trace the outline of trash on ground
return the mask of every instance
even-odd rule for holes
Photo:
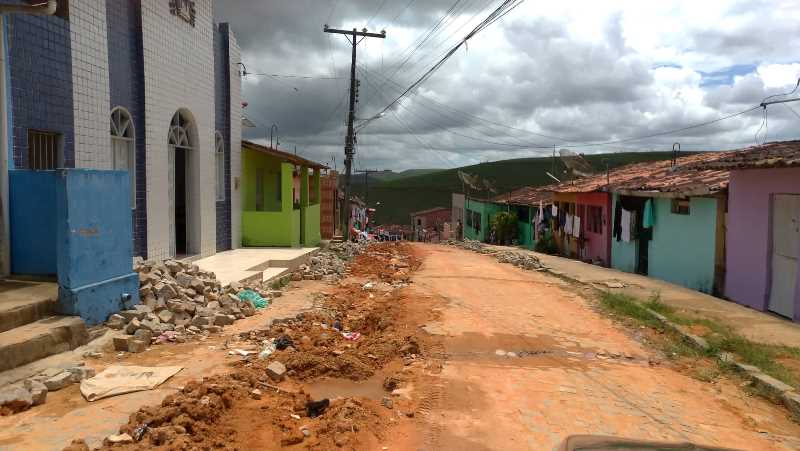
[[[112,365],[94,377],[82,381],[80,385],[81,393],[87,401],[94,401],[108,397],[140,391],[151,390],[160,385],[183,369],[182,367],[173,366],[165,367],[148,367]]]
[[[243,301],[252,303],[256,309],[263,309],[269,306],[269,301],[265,299],[260,295],[254,291],[249,289],[243,291],[238,294],[239,299]]]
[[[326,398],[319,401],[309,401],[306,405],[307,415],[311,418],[315,418],[323,414],[330,404],[330,400]]]
[[[342,336],[346,339],[353,341],[354,341],[358,340],[361,336],[362,335],[358,332],[342,332]]]
[[[287,335],[284,335],[275,340],[275,348],[278,350],[284,350],[290,346],[293,346],[293,342],[291,338]]]

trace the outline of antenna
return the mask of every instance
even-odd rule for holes
[[[559,154],[562,161],[565,165],[569,174],[580,177],[587,177],[593,175],[595,171],[591,165],[583,158],[583,156],[566,149],[560,149]]]
[[[676,165],[678,153],[679,152],[681,147],[679,142],[675,142],[672,147],[673,154],[672,159],[671,166],[673,167]]]

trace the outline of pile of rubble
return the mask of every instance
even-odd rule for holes
[[[493,249],[477,240],[464,239],[463,241],[451,240],[446,241],[446,244],[484,254],[494,255],[499,263],[508,263],[526,270],[535,270],[542,271],[547,269],[537,257],[529,253],[510,251],[500,251]]]
[[[347,270],[346,263],[356,256],[364,252],[369,244],[366,242],[343,242],[341,243],[333,243],[327,248],[320,251],[311,257],[308,264],[301,265],[291,276],[292,280],[323,280],[331,282],[338,280],[345,276]]]
[[[95,370],[81,365],[72,366],[64,369],[58,368],[47,369],[25,380],[20,384],[9,385],[0,390],[0,416],[17,413],[28,409],[33,406],[44,404],[46,400],[48,392],[57,391],[70,385],[95,376]]]
[[[495,255],[499,263],[508,263],[526,270],[537,270],[541,271],[546,269],[546,268],[537,257],[527,253],[508,251],[504,251],[496,254]]]
[[[235,321],[255,314],[256,310],[252,302],[241,300],[237,294],[243,289],[242,285],[235,282],[223,288],[213,273],[203,271],[196,265],[173,260],[166,260],[162,262],[146,261],[138,263],[134,269],[139,274],[140,284],[139,292],[141,303],[128,310],[111,315],[106,323],[108,327],[126,332],[127,336],[115,337],[114,346],[117,351],[140,352],[155,342],[184,342],[187,337],[200,336],[221,332],[223,326],[230,325]],[[281,292],[265,291],[253,286],[254,291],[266,300],[277,297]]]

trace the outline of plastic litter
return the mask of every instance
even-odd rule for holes
[[[346,339],[349,340],[354,341],[358,340],[361,336],[362,335],[358,332],[342,332],[342,336]]]
[[[319,416],[323,414],[330,404],[330,400],[326,398],[319,401],[310,401],[306,403],[307,414],[310,418],[314,418]]]
[[[258,358],[262,360],[266,359],[267,358],[272,354],[275,352],[276,348],[275,344],[271,341],[270,341],[265,344],[265,345],[261,352],[259,353]]]
[[[275,348],[278,350],[284,350],[290,346],[293,346],[293,342],[291,338],[287,335],[282,335],[282,336],[275,340],[274,345],[275,343]]]
[[[240,301],[247,302],[247,301],[251,302],[256,309],[263,309],[269,306],[269,301],[260,296],[259,294],[252,290],[244,290],[238,293],[238,297]]]
[[[334,322],[332,328],[337,331],[341,331],[342,327],[341,321],[337,320],[335,321]]]

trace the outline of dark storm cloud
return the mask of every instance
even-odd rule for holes
[[[797,26],[791,15],[782,11],[783,3],[768,10],[763,1],[734,3],[727,8],[734,22],[676,30],[668,39],[672,55],[701,61],[706,65],[697,70],[636,50],[625,27],[625,11],[607,14],[596,37],[575,37],[576,26],[568,18],[519,8],[473,40],[418,89],[359,134],[357,159],[362,167],[396,168],[456,166],[490,159],[511,158],[553,151],[535,148],[564,142],[491,124],[474,116],[573,142],[611,140],[654,133],[712,119],[746,107],[783,87],[767,87],[758,73],[703,81],[703,74],[733,66],[792,62]],[[460,1],[457,6],[462,21],[446,20],[438,33],[395,73],[411,44],[433,27],[456,0],[415,0],[407,10],[408,0],[312,0],[274,1],[218,0],[215,5],[216,20],[230,22],[243,52],[243,61],[249,72],[342,77],[338,80],[309,80],[249,75],[243,84],[243,98],[250,103],[244,113],[260,127],[243,131],[247,139],[264,140],[272,123],[278,124],[281,147],[324,162],[341,161],[351,48],[344,37],[322,33],[323,23],[338,28],[363,28],[382,3],[386,3],[368,26],[373,31],[387,29],[387,41],[371,39],[359,46],[360,93],[357,116],[365,119],[382,110],[475,24],[463,26],[465,19],[485,17],[490,2]],[[761,120],[757,113],[678,135],[613,146],[586,147],[586,151],[668,148],[676,139],[690,146],[722,147],[747,144]],[[770,135],[778,137],[791,132],[792,117],[786,108],[770,117]],[[764,32],[763,21],[770,21],[770,33]]]

